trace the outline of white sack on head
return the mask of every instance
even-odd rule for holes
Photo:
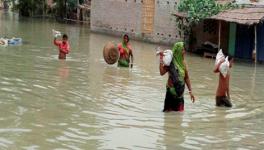
[[[215,65],[216,65],[220,64],[218,63],[225,59],[225,57],[222,51],[222,49],[220,49],[217,54],[216,57]]]
[[[60,31],[55,31],[57,30],[52,29],[52,33],[55,38],[56,38],[63,35],[61,33]]]
[[[170,66],[171,60],[172,62],[173,54],[172,50],[168,50],[170,49],[166,50],[163,52],[163,64],[166,66]]]
[[[229,70],[229,66],[230,64],[228,60],[228,55],[225,59],[225,61],[220,65],[219,70],[221,74],[222,74],[225,78]]]

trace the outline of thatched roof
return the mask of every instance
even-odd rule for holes
[[[257,24],[261,22],[264,18],[264,8],[240,8],[242,9],[237,9],[229,10],[221,12],[218,14],[211,17],[209,18],[212,19],[221,20],[229,22],[234,22],[234,23],[250,25]]]
[[[264,10],[263,6],[262,8],[252,7],[254,8],[244,8],[228,10],[221,12],[218,14],[208,18],[209,19],[222,20],[222,21],[238,23],[238,24],[242,24],[251,25],[261,23],[264,18]],[[187,17],[187,15],[186,13],[178,12],[174,14],[175,16],[183,18]]]

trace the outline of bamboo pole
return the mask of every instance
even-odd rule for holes
[[[34,15],[33,10],[32,8],[31,11],[31,17]],[[35,3],[33,2],[35,1],[31,0],[31,4]]]
[[[42,15],[44,19],[45,13],[45,2],[47,1],[43,0],[42,3]]]
[[[218,49],[220,49],[221,43],[221,21],[219,21],[219,25],[217,26],[219,26],[218,33]]]
[[[253,53],[255,60],[254,60],[256,65],[257,61],[257,25],[255,25],[254,28],[255,37],[254,42],[254,48]],[[255,53],[255,54],[254,55],[254,53]]]
[[[65,14],[61,17],[65,17],[68,18],[67,15],[68,11],[67,13],[67,0],[65,0],[64,3],[63,9],[65,12]]]
[[[77,0],[77,20],[80,21],[80,13],[79,0]]]

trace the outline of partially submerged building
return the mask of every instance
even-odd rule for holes
[[[105,33],[120,36],[125,33],[127,33],[135,39],[139,39],[145,41],[157,43],[172,44],[176,41],[183,39],[179,34],[179,30],[177,28],[176,17],[171,14],[175,14],[179,17],[187,17],[182,13],[175,12],[179,0],[93,0],[91,3],[91,30],[97,32]],[[256,2],[242,0],[238,0],[237,4],[246,4],[246,8],[243,8],[224,11],[201,22],[192,29],[192,34],[189,38],[189,44],[188,49],[194,51],[206,42],[216,45],[217,49],[221,48],[226,53],[228,53],[238,58],[249,59],[256,56],[256,60],[260,61],[264,61],[264,26],[262,22],[264,18],[264,4],[263,0]],[[230,0],[218,0],[217,3],[223,3],[230,2]]]
[[[91,30],[97,32],[106,33],[119,36],[127,32],[132,38],[157,43],[171,44],[180,39],[176,25],[176,18],[172,15],[177,5],[177,0],[114,0],[92,0],[91,11]]]
[[[219,13],[219,14],[212,17],[211,18],[218,21],[220,23],[226,24],[228,30],[226,35],[221,34],[223,38],[227,39],[224,44],[223,47],[227,47],[226,50],[232,55],[239,58],[247,59],[256,58],[257,61],[264,61],[264,42],[263,44],[264,36],[264,26],[263,22],[264,16],[264,7],[249,7],[251,8],[246,8],[231,10]],[[221,44],[221,39],[220,42]]]
[[[196,51],[196,49],[201,47],[206,42],[212,43],[217,46],[217,49],[222,49],[224,52],[229,54],[238,58],[247,59],[255,59],[255,61],[264,61],[264,26],[263,22],[264,16],[264,9],[263,5],[257,5],[251,3],[251,5],[248,5],[243,8],[228,10],[221,12],[218,14],[204,20],[194,27],[192,29],[192,34],[190,37],[190,47],[192,51]],[[187,14],[181,13],[176,13],[175,16],[185,18]]]

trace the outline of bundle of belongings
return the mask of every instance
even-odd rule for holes
[[[221,48],[216,55],[215,66],[219,65],[219,63],[221,63],[219,67],[219,71],[225,78],[229,70],[229,64],[230,66],[228,59],[228,55],[225,59],[225,57],[223,53]]]

